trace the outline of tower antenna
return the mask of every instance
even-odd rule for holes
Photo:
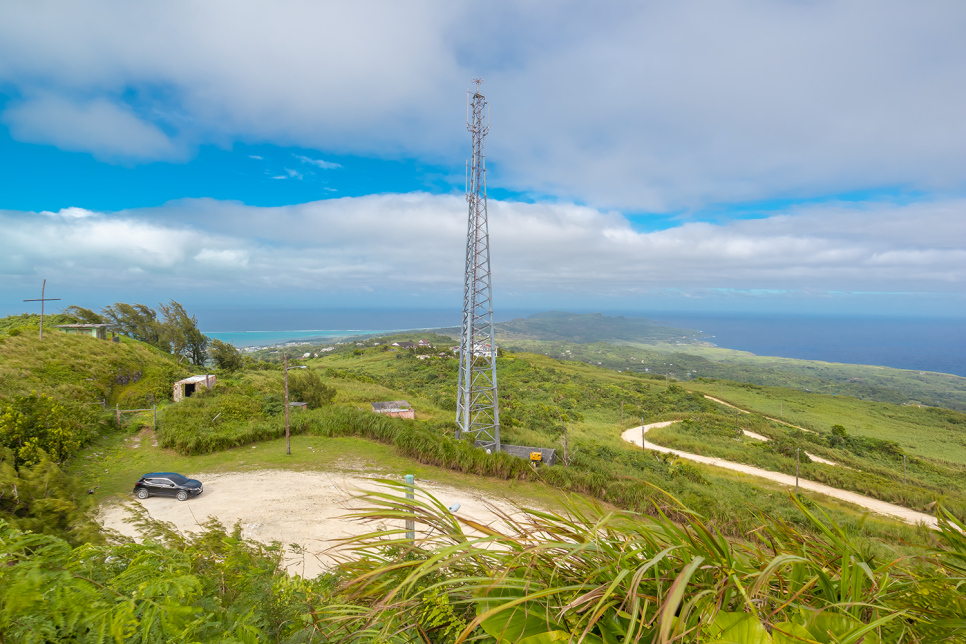
[[[497,452],[501,450],[496,362],[497,352],[493,315],[485,172],[484,139],[488,131],[487,107],[486,98],[479,92],[483,78],[473,78],[477,90],[470,96],[468,91],[469,106],[467,128],[472,138],[472,151],[466,195],[468,206],[468,222],[461,335],[459,356],[460,364],[457,398],[457,438],[472,436],[485,448]]]

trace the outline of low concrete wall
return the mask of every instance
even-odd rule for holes
[[[506,453],[529,461],[531,452],[541,452],[542,458],[541,463],[547,465],[555,465],[556,461],[556,450],[551,448],[532,447],[501,444],[501,451]],[[478,440],[475,444],[476,447],[482,447],[483,443]]]

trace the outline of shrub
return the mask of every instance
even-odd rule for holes
[[[288,383],[290,399],[307,403],[310,408],[315,409],[331,404],[336,394],[336,389],[325,385],[322,381],[317,372],[310,370],[296,370],[289,372]]]
[[[17,463],[30,465],[42,461],[48,454],[54,462],[62,463],[78,449],[90,436],[82,421],[49,395],[34,392],[29,395],[15,397],[12,403],[0,409],[0,446],[12,449]]]

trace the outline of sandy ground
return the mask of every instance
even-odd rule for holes
[[[718,458],[701,456],[657,445],[646,441],[643,436],[649,429],[668,426],[678,421],[664,421],[626,430],[622,435],[622,439],[629,442],[647,449],[676,455],[692,461],[724,468],[763,478],[789,486],[795,486],[795,476],[765,470],[751,466],[727,461]],[[800,479],[799,487],[852,503],[878,513],[898,518],[910,524],[924,523],[933,528],[937,527],[938,523],[935,517],[896,505],[855,493],[830,487],[816,482]]]
[[[204,493],[183,503],[168,497],[150,497],[142,502],[133,498],[127,502],[103,506],[98,519],[102,525],[129,536],[138,537],[135,528],[123,521],[128,515],[124,508],[127,503],[140,503],[153,518],[169,522],[182,531],[197,530],[199,524],[210,516],[218,519],[229,529],[238,521],[242,523],[244,537],[267,543],[277,541],[286,546],[295,542],[307,551],[306,557],[293,556],[286,559],[288,571],[312,578],[331,565],[334,559],[322,553],[341,539],[375,530],[377,526],[339,518],[362,506],[352,499],[363,491],[385,490],[369,479],[332,472],[298,472],[279,470],[261,470],[256,472],[187,475],[204,483]],[[459,503],[458,517],[467,518],[490,525],[499,519],[490,506],[512,514],[516,508],[507,501],[486,497],[476,492],[417,480],[417,487],[430,493],[447,506]],[[398,527],[387,521],[386,528],[403,528],[402,521]]]

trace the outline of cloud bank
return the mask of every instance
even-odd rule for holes
[[[335,305],[360,295],[397,304],[414,297],[456,302],[461,292],[466,221],[463,198],[415,193],[336,199],[278,208],[261,208],[210,200],[183,200],[152,209],[99,213],[73,208],[54,213],[0,212],[0,275],[10,287],[32,283],[42,276],[67,288],[97,283],[103,289],[137,288],[141,292],[230,294],[243,298],[275,293]],[[817,298],[840,292],[912,293],[960,293],[966,276],[966,252],[959,244],[966,234],[966,199],[903,205],[879,203],[817,206],[765,218],[724,224],[688,223],[657,232],[636,232],[622,215],[571,204],[529,204],[491,200],[489,211],[496,301],[522,301],[535,294],[551,299],[573,295],[629,301],[673,290],[683,297],[732,292],[785,293],[792,291]]]
[[[711,203],[819,196],[862,190],[961,191],[966,184],[966,37],[966,4],[955,0],[915,3],[892,0],[763,3],[757,0],[651,2],[492,2],[481,17],[471,6],[443,1],[323,3],[294,0],[265,3],[231,1],[146,3],[94,0],[81,4],[3,3],[0,7],[0,81],[13,97],[2,117],[16,139],[88,152],[119,164],[178,160],[202,143],[265,142],[342,153],[408,158],[460,167],[466,154],[463,93],[472,76],[484,76],[492,110],[488,153],[492,178],[505,187],[611,208],[641,211],[687,210]]]

